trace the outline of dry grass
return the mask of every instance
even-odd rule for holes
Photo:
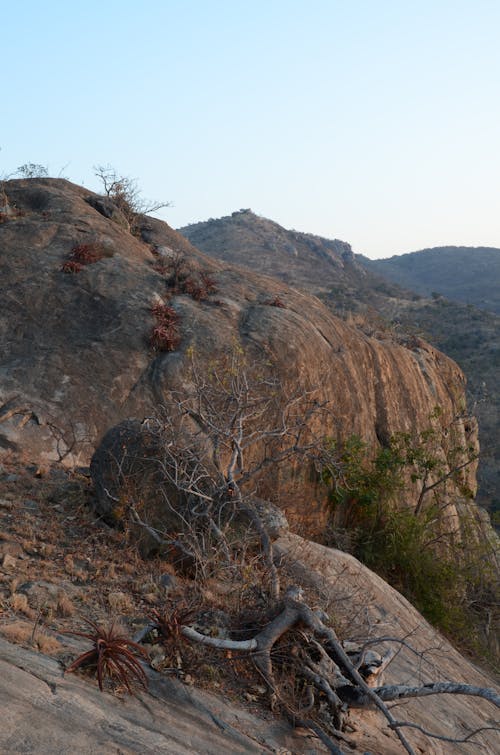
[[[9,599],[9,603],[13,611],[17,613],[22,613],[26,616],[31,619],[35,619],[36,615],[36,611],[30,607],[27,596],[23,594],[18,593],[14,593]]]
[[[208,633],[229,631],[234,639],[254,635],[268,618],[268,577],[265,568],[250,546],[238,555],[237,569],[214,571],[205,585],[182,577],[165,557],[144,562],[134,549],[127,545],[126,533],[112,530],[94,517],[90,510],[61,497],[56,508],[53,503],[54,488],[64,487],[65,481],[55,481],[49,472],[41,477],[13,465],[9,470],[20,476],[15,483],[7,484],[0,478],[0,498],[11,494],[14,505],[13,511],[0,510],[0,528],[9,540],[30,540],[29,554],[20,563],[25,570],[24,574],[8,572],[0,568],[0,598],[4,603],[0,629],[9,640],[46,653],[62,651],[50,631],[81,631],[82,619],[87,619],[102,627],[121,617],[126,630],[124,634],[132,636],[157,609],[167,636],[149,638],[155,668],[206,689],[217,690],[234,700],[245,700],[266,710],[267,696],[251,693],[262,681],[250,657],[237,658],[230,653],[191,644],[175,632],[184,610],[175,596],[189,596],[196,601],[193,624]],[[164,573],[175,574],[176,589],[167,596],[159,582]],[[28,599],[18,591],[24,582],[35,583]],[[37,504],[25,509],[23,501],[29,499]],[[254,611],[244,614],[245,604],[254,606]],[[221,628],[215,615],[225,614]],[[244,698],[246,692],[257,699]],[[286,578],[281,588],[286,589]]]
[[[121,613],[129,613],[133,611],[134,605],[131,596],[121,591],[110,592],[107,598],[112,615],[115,615]]]
[[[28,644],[30,643],[33,630],[33,625],[22,621],[17,621],[13,623],[0,626],[0,631],[5,638],[16,644]]]
[[[35,634],[35,642],[40,652],[48,655],[57,654],[62,648],[62,647],[58,640],[42,631]]]
[[[74,615],[76,610],[74,605],[71,600],[63,590],[58,593],[57,600],[57,612],[59,616],[64,617],[70,617]]]
[[[35,624],[22,621],[16,621],[10,624],[0,625],[0,632],[7,640],[13,643],[33,647],[43,653],[48,655],[55,654],[60,651],[62,646],[57,639],[35,625]]]

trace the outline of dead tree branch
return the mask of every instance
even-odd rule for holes
[[[428,736],[454,742],[466,742],[475,735],[495,727],[484,727],[473,732],[465,739],[454,739],[436,735],[412,723],[397,720],[384,703],[400,699],[440,694],[467,695],[480,697],[500,708],[500,696],[494,690],[455,682],[436,682],[416,687],[397,685],[370,687],[366,678],[385,669],[394,656],[394,650],[387,653],[376,663],[369,659],[363,664],[362,660],[366,650],[365,646],[357,647],[357,654],[353,643],[342,644],[333,629],[325,625],[319,612],[315,612],[302,600],[301,589],[294,587],[288,589],[282,602],[279,614],[251,639],[239,641],[206,636],[191,627],[183,626],[180,632],[189,640],[219,649],[237,651],[250,654],[267,684],[273,701],[279,701],[291,721],[311,729],[323,742],[331,752],[337,753],[341,752],[329,735],[338,736],[345,720],[345,716],[349,708],[374,707],[381,712],[407,752],[414,753],[413,749],[401,729],[405,727],[416,728]],[[298,673],[317,690],[320,695],[327,700],[332,722],[328,731],[316,721],[304,718],[281,698],[273,667],[272,654],[273,647],[282,636],[297,625],[305,627],[311,634],[307,639],[307,643],[316,654],[316,660],[306,653],[302,653]],[[346,651],[350,652],[358,658],[354,661]]]

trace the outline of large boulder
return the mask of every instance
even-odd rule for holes
[[[95,509],[103,518],[113,524],[126,525],[133,535],[142,554],[146,556],[162,550],[164,537],[175,538],[176,534],[183,529],[186,509],[186,497],[169,480],[162,467],[163,455],[160,438],[149,430],[147,424],[131,419],[118,424],[107,432],[92,457],[90,471],[95,488]]]

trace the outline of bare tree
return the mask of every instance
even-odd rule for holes
[[[295,726],[302,726],[314,732],[331,753],[342,755],[343,751],[334,740],[351,743],[345,731],[349,724],[349,710],[359,708],[375,708],[382,714],[405,750],[411,755],[415,755],[415,750],[402,730],[406,728],[418,730],[428,737],[455,743],[471,742],[481,745],[480,734],[487,731],[500,731],[500,726],[491,725],[477,728],[465,737],[445,737],[408,720],[398,720],[385,703],[440,694],[479,697],[500,709],[500,695],[493,689],[449,681],[439,681],[416,686],[379,684],[385,670],[397,654],[395,649],[389,647],[382,655],[368,648],[378,644],[403,645],[420,657],[408,642],[394,637],[384,637],[369,640],[365,643],[341,641],[330,623],[329,617],[320,609],[313,610],[304,600],[301,588],[291,585],[263,628],[247,640],[234,640],[206,635],[189,625],[180,626],[180,633],[191,642],[235,654],[239,660],[244,654],[251,659],[265,681],[271,698],[271,707],[284,713]],[[289,675],[302,684],[301,691],[290,697],[277,679],[275,672],[277,657],[283,665],[283,653],[286,657]],[[139,642],[156,625],[153,621],[134,638]],[[292,634],[293,640],[283,640],[286,634]],[[281,652],[277,654],[276,649],[281,642]]]
[[[273,556],[272,539],[274,526],[271,520],[285,519],[278,509],[256,497],[258,478],[271,466],[276,474],[280,466],[291,460],[320,464],[325,453],[321,435],[311,432],[311,419],[328,411],[328,405],[315,399],[316,391],[298,387],[288,393],[270,367],[248,364],[242,350],[238,346],[203,370],[192,353],[187,394],[173,394],[173,404],[144,421],[143,425],[157,451],[155,461],[158,471],[166,521],[177,517],[180,534],[176,538],[203,569],[207,569],[207,553],[217,554],[227,565],[233,562],[231,538],[241,545],[241,534],[234,530],[245,525],[256,533],[270,580],[270,594],[277,601],[280,592],[279,575]],[[136,524],[148,529],[149,533],[159,543],[169,541],[168,530],[151,524],[147,512],[131,506],[130,511]]]
[[[29,163],[25,163],[17,168],[16,174],[21,176],[23,178],[44,178],[48,177],[48,168],[41,164]]]
[[[130,177],[119,175],[115,169],[109,165],[99,165],[94,167],[94,172],[97,178],[101,181],[105,195],[109,197],[123,213],[132,226],[137,219],[137,216],[150,214],[164,208],[168,207],[172,204],[167,201],[151,201],[143,198],[136,179]]]

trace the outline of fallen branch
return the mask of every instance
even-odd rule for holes
[[[423,685],[419,687],[412,687],[400,685],[383,686],[372,690],[382,699],[388,701],[439,694],[446,694],[476,696],[481,697],[493,703],[496,707],[500,708],[500,695],[496,693],[493,689],[479,687],[460,683],[450,682],[436,682]]]
[[[455,682],[435,682],[416,687],[401,685],[390,685],[370,687],[363,674],[370,678],[381,673],[395,656],[392,650],[377,658],[363,662],[366,646],[361,646],[359,650],[351,643],[346,643],[347,650],[354,654],[355,660],[351,659],[333,629],[324,624],[324,614],[314,611],[302,601],[302,594],[299,588],[293,587],[288,589],[282,602],[279,614],[262,630],[251,639],[239,641],[206,636],[189,626],[183,626],[180,631],[188,640],[219,649],[237,651],[250,654],[269,689],[273,703],[279,700],[287,716],[293,724],[308,728],[315,733],[331,752],[337,754],[342,752],[330,737],[328,731],[334,736],[343,737],[341,731],[348,708],[376,707],[381,712],[407,752],[414,755],[414,751],[401,730],[405,727],[418,729],[428,736],[452,742],[465,742],[475,735],[495,727],[484,727],[473,732],[464,739],[453,739],[432,733],[415,724],[396,720],[385,704],[390,701],[439,694],[467,695],[480,697],[500,707],[500,696],[494,690]],[[271,652],[277,641],[297,624],[303,624],[313,635],[304,637],[310,654],[303,647],[296,673],[310,683],[309,691],[314,705],[314,689],[327,701],[332,723],[327,722],[326,729],[316,721],[304,717],[281,698],[274,674]]]
[[[423,727],[413,722],[397,722],[389,728],[402,727],[407,727],[416,729],[428,737],[451,743],[465,743],[470,741],[475,736],[485,731],[495,731],[500,732],[500,728],[492,726],[478,728],[471,732],[463,738],[459,738],[449,737],[431,732],[427,730]]]

